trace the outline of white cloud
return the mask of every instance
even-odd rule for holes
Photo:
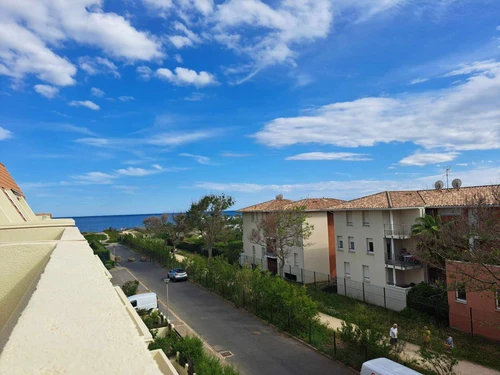
[[[224,183],[214,182],[202,182],[196,183],[194,187],[208,191],[238,192],[245,193],[259,193],[260,196],[266,192],[270,194],[283,193],[288,193],[287,198],[294,199],[298,199],[305,196],[314,195],[326,196],[341,199],[352,199],[371,194],[387,190],[402,190],[425,189],[432,189],[435,181],[442,179],[442,174],[407,179],[381,179],[339,180],[321,181],[306,183],[276,184],[243,183],[233,182]],[[470,186],[496,184],[500,183],[500,167],[492,168],[479,168],[461,172],[452,176],[454,178],[460,178],[463,182],[463,186]]]
[[[323,152],[312,152],[308,153],[304,153],[288,157],[284,160],[332,160],[355,161],[367,161],[374,159],[367,157],[367,154],[352,153],[344,152],[331,152],[327,153]]]
[[[428,78],[417,78],[412,80],[408,83],[411,85],[413,85],[426,82],[428,81]]]
[[[119,174],[119,175],[130,176],[134,176],[139,177],[153,174],[158,173],[162,170],[156,168],[152,169],[147,169],[141,168],[130,167],[123,169],[119,169],[115,172]]]
[[[152,167],[158,170],[162,170],[163,168],[158,164],[153,164]]]
[[[172,5],[172,0],[143,0],[143,1],[146,6],[155,10],[167,10],[171,8],[173,4]]]
[[[431,153],[418,152],[406,157],[399,161],[399,164],[403,166],[423,166],[431,164],[436,164],[448,162],[454,160],[460,154],[456,152]]]
[[[337,102],[320,107],[306,116],[283,118],[277,118],[267,123],[264,128],[254,135],[258,142],[269,146],[280,147],[298,144],[318,143],[346,147],[372,146],[379,143],[410,142],[427,149],[437,148],[449,151],[479,150],[496,149],[500,148],[500,111],[498,104],[500,97],[500,63],[487,65],[489,70],[469,76],[463,84],[455,85],[447,89],[435,90],[417,94],[408,94],[397,97],[368,97],[348,102]],[[469,72],[477,72],[468,68]]]
[[[169,38],[170,42],[177,48],[180,49],[187,46],[191,46],[194,44],[193,43],[189,38],[185,36],[176,35],[174,36],[170,36]]]
[[[221,153],[221,156],[224,157],[232,157],[236,158],[243,157],[248,157],[253,156],[253,154],[237,153],[227,152]]]
[[[98,88],[92,87],[91,90],[91,95],[98,97],[104,97],[105,93],[104,91]]]
[[[128,20],[118,14],[104,11],[102,1],[96,0],[61,1],[56,0],[25,0],[21,1],[0,1],[0,73],[19,80],[28,74],[35,74],[39,79],[58,86],[74,85],[75,66],[66,59],[54,53],[56,47],[59,51],[68,42],[98,48],[108,55],[132,61],[139,60],[150,61],[164,56],[159,42],[148,33],[135,29]]]
[[[149,67],[145,66],[140,66],[138,67],[137,67],[136,71],[142,79],[147,80],[151,79],[152,71]]]
[[[125,102],[130,101],[136,99],[132,96],[121,96],[117,98],[120,99],[118,100]]]
[[[89,172],[82,175],[78,175],[72,176],[72,179],[82,184],[109,184],[113,183],[113,182],[116,177],[116,176],[109,174],[101,172]]]
[[[206,16],[212,13],[213,11],[214,4],[213,0],[178,0],[179,5],[181,6],[182,10],[189,14],[192,10],[192,9],[196,10],[203,15]]]
[[[55,97],[58,94],[59,90],[58,88],[48,85],[43,85],[39,84],[34,86],[35,91],[41,95],[47,98],[51,99]]]
[[[182,57],[180,56],[182,55],[176,54],[175,53],[174,58],[177,63],[182,63],[183,61]]]
[[[73,132],[86,135],[92,136],[96,136],[96,133],[95,133],[86,127],[82,127],[69,124],[63,124],[62,126],[61,124],[61,129],[66,131]]]
[[[494,60],[486,60],[484,61],[476,61],[469,64],[462,64],[456,69],[444,75],[444,77],[450,77],[460,75],[479,74],[483,74],[486,72],[492,71],[498,73],[499,69],[499,63]]]
[[[197,162],[201,164],[207,165],[211,164],[210,158],[205,156],[197,155],[186,153],[182,153],[178,155],[182,156],[192,158]]]
[[[80,138],[82,139],[77,139],[76,142],[79,143],[89,145],[91,146],[102,147],[109,145],[110,142],[106,139],[102,138]]]
[[[334,9],[342,14],[346,17],[353,19],[355,23],[363,22],[373,17],[378,14],[392,9],[409,1],[406,0],[368,0],[370,1],[362,0],[338,0],[333,3]]]
[[[79,107],[81,106],[86,107],[93,110],[99,110],[100,108],[98,105],[91,101],[87,100],[83,101],[73,101],[69,102],[69,105],[72,106]]]
[[[213,134],[213,132],[207,131],[194,131],[187,133],[164,133],[155,135],[147,139],[146,143],[158,146],[175,146],[193,142],[211,137]]]
[[[177,67],[175,69],[175,73],[170,70],[166,68],[161,68],[157,69],[156,74],[159,78],[166,80],[176,85],[193,85],[199,87],[210,85],[217,84],[217,81],[214,75],[204,71],[197,72],[186,68]]]
[[[12,132],[2,127],[0,127],[0,140],[5,140],[11,138],[12,138]]]
[[[201,38],[196,34],[189,29],[183,24],[179,22],[174,22],[174,30],[185,35],[174,35],[169,37],[170,42],[178,49],[188,46],[192,46],[201,42]]]
[[[120,78],[120,73],[118,72],[118,68],[113,62],[106,58],[98,57],[93,57],[85,56],[78,59],[80,68],[90,75],[108,74],[113,76],[116,78]]]

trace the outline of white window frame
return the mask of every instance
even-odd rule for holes
[[[298,267],[298,253],[294,253],[294,266],[297,267]]]
[[[363,226],[368,227],[370,226],[370,222],[369,211],[365,210],[363,210],[362,213],[362,218]]]
[[[465,303],[467,303],[467,293],[464,285],[457,284],[457,288],[455,292],[456,296],[456,302]],[[465,299],[459,298],[459,288],[462,287],[463,287],[465,295]]]
[[[365,282],[369,282],[370,280],[369,266],[365,265],[362,266],[363,274],[363,279]],[[365,273],[365,268],[368,271],[366,272]],[[369,276],[366,276],[367,275]]]
[[[343,236],[337,236],[337,249],[341,251],[345,250],[344,249],[343,244]]]
[[[348,250],[351,252],[355,252],[355,243],[354,238],[353,236],[349,236],[348,239]],[[351,248],[351,244],[353,245]]]
[[[373,238],[368,238],[366,239],[367,253],[370,254],[374,254],[374,243]],[[370,241],[373,245],[373,251],[370,251],[370,245],[369,247]]]
[[[350,262],[344,262],[344,274],[345,278],[349,278],[351,277],[350,266]],[[349,272],[347,272],[347,267],[349,270]]]
[[[346,211],[346,226],[353,226],[353,212],[351,211]],[[349,217],[350,215],[350,219],[349,221]]]

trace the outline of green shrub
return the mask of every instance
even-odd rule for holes
[[[183,340],[179,340],[175,342],[172,348],[174,352],[180,352],[180,361],[181,365],[188,363],[188,359],[190,359],[194,365],[196,370],[196,364],[200,363],[203,358],[204,354],[203,349],[203,342],[198,337],[186,336]]]
[[[239,373],[233,366],[229,365],[224,365],[216,358],[212,356],[205,356],[200,363],[196,364],[195,369],[197,375],[238,375]]]
[[[440,285],[432,285],[422,282],[410,289],[407,295],[407,307],[418,311],[423,312],[440,320],[447,322],[449,315],[449,309],[446,288]]]
[[[137,292],[139,284],[139,282],[138,280],[134,280],[132,281],[128,281],[123,284],[122,287],[121,287],[124,293],[127,297],[135,295]]]
[[[95,238],[96,237],[91,235],[86,237],[90,247],[93,249],[94,254],[98,255],[98,256],[104,264],[108,261],[110,260],[110,253],[108,249],[103,245],[101,244],[99,240]]]

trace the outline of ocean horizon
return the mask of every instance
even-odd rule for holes
[[[85,216],[70,216],[56,217],[59,218],[70,218],[74,220],[76,225],[81,232],[100,232],[111,227],[112,228],[119,230],[123,228],[128,228],[143,227],[143,220],[149,217],[154,216],[159,217],[165,213],[151,213],[147,214],[139,214],[117,215],[107,215]],[[226,216],[237,216],[242,214],[235,211],[225,211]],[[178,213],[167,213],[169,216],[169,222],[172,222],[172,216]]]

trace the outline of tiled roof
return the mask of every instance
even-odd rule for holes
[[[238,212],[251,212],[270,211],[274,211],[282,209],[289,204],[293,202],[292,200],[284,199],[275,199],[269,201],[250,206],[242,209],[238,210]]]
[[[0,189],[5,189],[14,190],[19,193],[23,195],[22,191],[21,190],[12,177],[6,168],[1,162],[0,165]]]
[[[317,211],[326,210],[338,205],[347,202],[345,201],[332,198],[307,198],[297,201],[295,201],[286,206],[286,208],[301,207],[305,207],[307,211]]]
[[[401,208],[430,207],[455,207],[471,205],[480,197],[484,198],[484,204],[500,204],[495,198],[494,192],[497,191],[500,199],[500,185],[488,185],[484,186],[465,187],[458,189],[426,190],[404,191],[387,191],[355,199],[332,207],[333,210],[352,209],[378,209]]]

